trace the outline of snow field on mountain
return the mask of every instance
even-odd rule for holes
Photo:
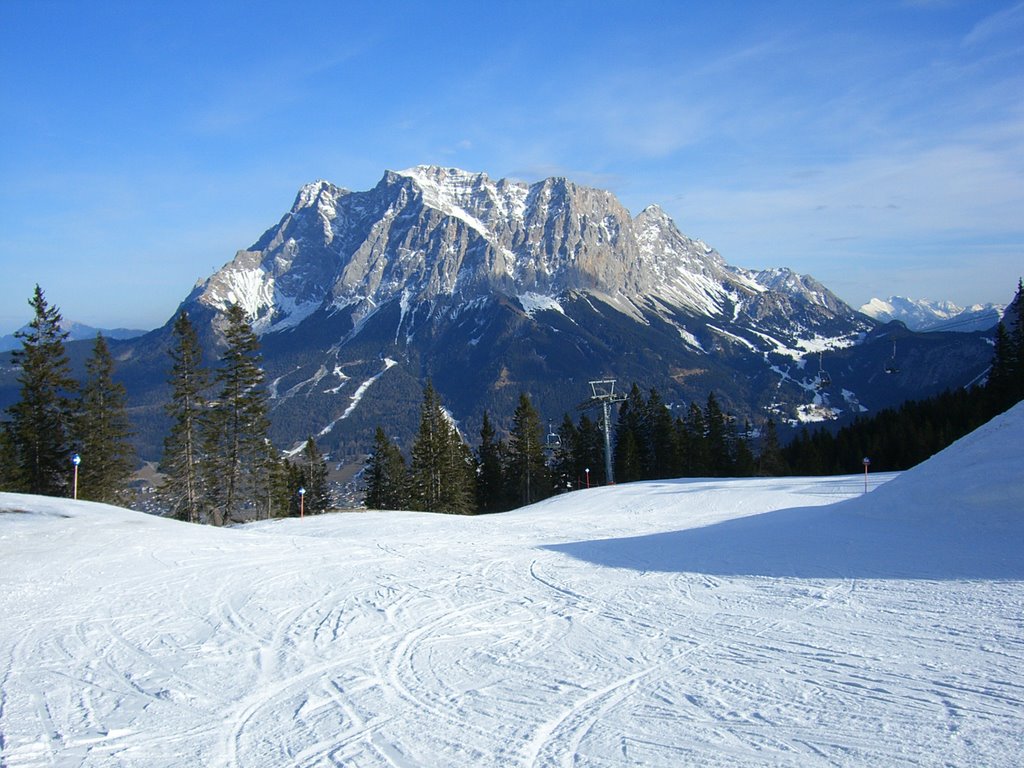
[[[865,477],[658,481],[579,491],[515,512],[475,519],[400,512],[348,513],[261,523],[221,530],[163,520],[107,506],[0,493],[0,762],[5,766],[328,766],[1017,765],[1024,750],[1024,485],[1022,405],[912,471]]]

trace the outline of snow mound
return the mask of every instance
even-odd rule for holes
[[[1023,402],[926,461],[866,494],[832,505],[795,507],[717,521],[705,526],[637,536],[554,544],[550,548],[589,562],[610,567],[649,571],[778,577],[959,580],[964,579],[1024,579],[1024,486],[1024,457],[1019,448],[1024,429]]]
[[[851,500],[848,504],[862,510],[865,516],[886,518],[943,529],[958,534],[966,529],[1016,532],[1019,543],[1024,532],[1024,455],[1020,449],[1024,435],[1024,403],[1023,401],[914,468],[902,474],[865,499]]]

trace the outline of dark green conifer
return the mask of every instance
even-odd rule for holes
[[[514,413],[509,442],[507,479],[510,486],[510,495],[518,504],[527,505],[551,495],[551,486],[544,453],[543,434],[539,416],[526,393],[521,393],[518,405]]]
[[[211,404],[205,430],[206,457],[205,461],[206,481],[212,509],[212,521],[216,525],[254,515],[259,516],[269,508],[271,464],[274,458],[267,436],[269,424],[266,413],[266,395],[262,387],[264,375],[261,369],[258,340],[243,310],[237,305],[232,305],[226,313],[225,350],[215,376],[218,397]]]
[[[765,423],[762,429],[760,449],[758,454],[757,463],[758,474],[764,476],[783,476],[787,470],[778,438],[777,428],[773,419],[769,418]]]
[[[733,465],[729,431],[726,424],[726,418],[717,401],[714,392],[709,392],[704,414],[706,427],[708,469],[711,476],[718,477],[729,476],[733,470]]]
[[[485,513],[500,511],[506,508],[504,466],[506,448],[503,442],[497,438],[495,430],[486,410],[483,414],[480,436],[481,441],[477,454],[478,473],[477,478],[477,510]]]
[[[685,476],[694,477],[711,476],[706,419],[704,413],[696,402],[691,402],[685,419],[682,423],[684,434],[681,438],[685,446],[685,455],[684,459],[685,471]]]
[[[102,335],[98,335],[86,365],[86,379],[81,394],[80,407],[75,425],[76,441],[81,457],[78,492],[79,498],[114,504],[126,504],[130,497],[130,483],[135,464],[134,450],[130,441],[131,429],[126,406],[126,392],[123,385],[113,379],[114,363],[107,344]]]
[[[67,494],[72,469],[70,440],[75,406],[71,397],[77,388],[64,347],[68,334],[61,330],[61,314],[57,307],[48,305],[42,289],[37,285],[29,305],[33,308],[34,316],[27,329],[14,334],[22,343],[22,348],[13,352],[13,362],[20,370],[17,379],[20,386],[20,399],[9,408],[9,449],[13,455],[13,463],[8,472],[10,485],[14,490],[45,495],[58,496]]]
[[[196,523],[200,522],[206,494],[202,469],[203,457],[203,424],[208,404],[206,393],[210,384],[210,375],[202,363],[202,352],[197,335],[187,313],[182,310],[173,325],[174,341],[170,354],[172,365],[169,380],[172,392],[165,410],[172,421],[170,431],[164,442],[160,470],[165,477],[158,491],[159,498],[172,517]]]
[[[328,474],[326,461],[320,452],[312,436],[309,436],[301,454],[299,467],[301,474],[301,487],[305,488],[304,501],[305,514],[322,514],[330,509],[331,501],[327,478]]]
[[[439,397],[429,380],[425,386],[419,430],[412,448],[410,499],[413,509],[454,514],[472,514],[476,504],[475,469],[471,453],[442,407]]]
[[[364,502],[369,509],[394,510],[409,508],[408,487],[409,481],[405,461],[397,445],[387,438],[386,434],[381,427],[376,427],[373,450],[369,457],[365,471],[366,487]]]

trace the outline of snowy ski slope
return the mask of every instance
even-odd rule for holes
[[[873,477],[864,496],[863,476],[639,483],[572,493],[510,514],[471,518],[388,512],[337,514],[218,530],[159,519],[107,506],[0,493],[0,765],[27,766],[645,766],[1020,765],[1024,750],[1024,405],[1018,407],[911,472]]]

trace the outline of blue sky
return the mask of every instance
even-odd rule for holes
[[[193,286],[253,242],[288,210],[301,184],[321,178],[351,189],[369,189],[389,170],[430,162],[531,182],[554,174],[613,191],[634,214],[652,202],[663,206],[684,233],[708,241],[731,264],[753,268],[785,266],[813,275],[852,305],[894,294],[967,303],[1009,301],[1024,263],[1024,2],[921,0],[917,2],[428,2],[180,3],[0,1],[0,334],[29,320],[27,300],[38,282],[67,318],[101,326],[155,327],[165,322]]]

